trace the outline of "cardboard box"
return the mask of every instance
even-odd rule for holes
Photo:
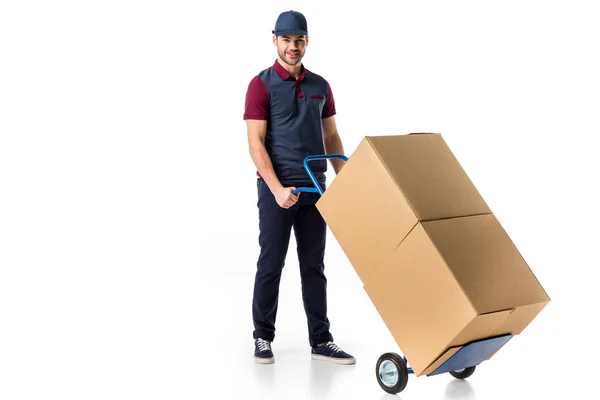
[[[362,281],[365,290],[417,376],[431,373],[463,346],[473,341],[505,334],[518,335],[549,302],[549,298],[513,243],[450,150],[440,134],[405,135],[365,137],[318,202],[317,207]]]

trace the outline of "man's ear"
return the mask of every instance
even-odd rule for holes
[[[307,35],[305,35],[306,45],[308,45],[309,41],[309,36]]]
[[[274,45],[278,44],[277,43],[277,35],[273,34],[273,36],[272,40]]]

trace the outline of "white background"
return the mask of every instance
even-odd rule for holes
[[[251,296],[258,252],[255,171],[248,154],[243,110],[246,87],[254,75],[274,62],[276,54],[270,35],[280,11],[301,10],[309,21],[310,41],[304,61],[307,68],[325,77],[333,87],[338,113],[336,121],[349,156],[365,135],[440,132],[553,300],[525,331],[463,383],[446,376],[412,378],[400,399],[465,399],[592,398],[596,392],[598,289],[598,146],[600,98],[599,16],[591,1],[438,1],[373,1],[357,4],[339,1],[271,1],[205,4],[198,1],[122,1],[3,1],[0,10],[0,399],[150,399],[261,398],[287,399],[388,398],[375,382],[374,365],[380,354],[398,349],[332,234],[328,240],[327,265],[332,331],[338,344],[358,358],[356,366],[347,367],[311,362],[293,238],[282,281],[273,366],[258,366],[252,358]]]

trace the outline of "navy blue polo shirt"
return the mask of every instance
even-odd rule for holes
[[[271,159],[277,177],[284,186],[313,185],[303,166],[304,158],[309,155],[325,154],[321,119],[331,117],[336,113],[334,100],[330,86],[324,78],[302,67],[300,75],[297,80],[287,72],[283,66],[276,60],[273,66],[262,71],[250,81],[246,95],[244,119],[267,120],[265,147]],[[308,164],[319,181],[324,182],[327,160],[313,160]]]

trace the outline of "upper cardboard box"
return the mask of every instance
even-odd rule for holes
[[[317,207],[351,263],[363,281],[401,242],[419,221],[433,220],[492,213],[488,206],[440,135],[435,133],[385,136],[366,136],[317,203]]]

